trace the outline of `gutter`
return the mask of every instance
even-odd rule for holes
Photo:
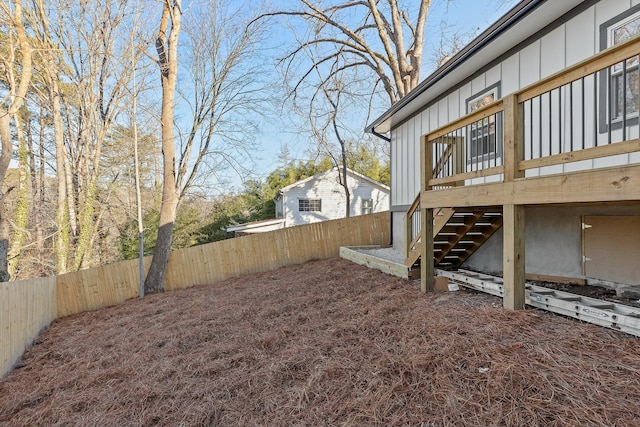
[[[369,128],[365,129],[365,132],[369,132],[375,136],[380,138],[390,143],[391,142],[391,138],[388,137],[383,134],[376,132],[372,124],[370,131]]]
[[[444,77],[502,33],[514,25],[522,18],[548,0],[524,0],[519,3],[479,36],[470,43],[450,60],[419,84],[408,94],[393,105],[377,119],[365,128],[365,132],[370,133],[387,141],[390,142],[390,138],[378,132],[375,128],[389,119],[430,88]]]

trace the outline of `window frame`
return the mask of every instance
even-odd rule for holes
[[[298,198],[298,212],[322,212],[322,199],[314,199]]]
[[[617,99],[612,93],[611,98],[609,95],[613,88],[617,88],[617,82],[614,86],[614,79],[620,79],[624,70],[627,75],[626,81],[628,86],[629,80],[628,75],[634,72],[638,73],[640,79],[640,57],[637,62],[630,67],[622,68],[619,71],[615,70],[617,64],[599,73],[599,111],[598,115],[599,119],[599,133],[604,133],[609,132],[609,127],[613,130],[617,130],[621,129],[624,121],[627,127],[631,126],[638,125],[640,118],[640,90],[638,90],[638,107],[636,111],[632,112],[627,112],[626,116],[623,120],[622,114],[616,112],[616,116],[613,115],[615,108],[617,112]],[[600,51],[601,51],[613,46],[613,32],[618,29],[631,22],[640,19],[640,3],[630,8],[610,19],[600,25]],[[616,95],[620,92],[616,89]],[[624,89],[622,93],[627,93]]]
[[[502,118],[498,115],[493,123],[487,118],[472,124],[467,128],[466,135],[467,141],[465,153],[466,159],[466,164],[470,165],[502,158],[502,144],[498,143],[499,136],[502,135]],[[474,150],[474,145],[480,140],[476,137],[472,137],[473,126],[487,119],[487,125],[481,125],[490,129],[492,123],[494,126],[494,131],[486,134],[489,138],[488,144],[490,149],[492,143],[491,138],[493,134],[493,142],[494,150],[490,152],[483,152],[478,156],[478,149]],[[496,83],[487,87],[481,91],[474,94],[465,100],[465,109],[467,115],[477,110],[472,108],[472,104],[491,94],[493,97],[493,102],[501,98],[501,82]],[[484,141],[477,145],[479,146],[484,144]],[[485,134],[483,129],[483,141]]]
[[[373,213],[373,199],[371,198],[369,199],[362,199],[361,207],[361,211],[363,215]]]

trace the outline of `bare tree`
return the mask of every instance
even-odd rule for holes
[[[177,61],[171,62],[172,34],[176,37],[176,12],[166,15],[168,20],[156,43],[160,66],[163,71],[163,111],[162,115],[164,168],[163,195],[159,230],[152,265],[145,281],[145,294],[163,290],[165,273],[160,270],[166,267],[178,205],[195,185],[208,185],[228,166],[241,175],[249,170],[253,135],[259,130],[256,120],[264,111],[266,99],[265,86],[261,81],[263,68],[259,60],[258,44],[263,33],[263,26],[246,26],[250,18],[241,5],[231,9],[229,2],[211,2],[190,11],[193,15],[184,15],[183,20],[188,51],[182,58],[187,70],[181,74],[189,88],[183,99],[190,108],[190,122],[182,128],[176,120],[179,135],[164,129],[169,120],[165,96],[175,96],[175,82],[171,93],[170,79],[177,68]],[[178,158],[174,159],[174,147],[178,148]],[[172,22],[171,31],[167,36],[168,22]],[[165,10],[174,10],[165,3]]]
[[[176,185],[175,154],[174,124],[175,97],[178,72],[178,41],[181,30],[182,14],[182,5],[181,0],[164,0],[162,13],[155,44],[158,56],[158,63],[162,88],[161,126],[163,165],[162,198],[157,241],[155,246],[151,265],[144,283],[145,294],[156,293],[164,290],[164,284],[171,246],[173,230],[176,217],[179,195]]]
[[[67,171],[71,169],[65,153],[65,142],[64,125],[62,109],[62,102],[61,75],[64,69],[61,52],[57,49],[51,32],[49,18],[46,11],[46,6],[43,0],[35,0],[34,5],[34,15],[32,19],[32,27],[40,47],[38,52],[40,68],[39,72],[42,83],[40,91],[36,85],[36,93],[43,99],[41,113],[48,110],[53,124],[53,135],[55,146],[57,194],[56,223],[58,230],[55,241],[56,270],[58,274],[66,273],[69,248],[69,214],[74,211],[68,203],[67,190]]]
[[[256,3],[251,4],[252,9],[244,5],[224,0],[204,4],[197,12],[185,17],[185,31],[188,47],[185,54],[185,61],[192,88],[184,98],[190,107],[192,122],[181,132],[179,165],[177,184],[182,198],[194,185],[205,185],[229,167],[242,177],[251,171],[252,152],[255,147],[254,140],[259,132],[259,119],[269,107],[269,89],[266,82],[260,43],[265,35],[264,25],[246,26],[255,13]]]
[[[36,11],[30,23],[34,35],[40,46],[37,56],[41,83],[37,89],[52,118],[55,146],[58,206],[57,211],[56,261],[58,274],[97,263],[92,257],[95,241],[102,233],[102,220],[107,206],[105,202],[109,184],[102,179],[101,159],[104,142],[122,112],[126,107],[127,91],[134,67],[130,60],[129,32],[125,26],[128,4],[126,0],[89,0],[78,3],[54,2],[54,6],[41,0],[33,0]]]
[[[101,170],[100,163],[104,141],[122,110],[128,106],[125,102],[128,97],[127,89],[132,77],[133,67],[130,60],[130,46],[128,34],[122,34],[128,7],[127,0],[94,0],[82,2],[75,8],[70,8],[62,2],[58,4],[57,41],[64,49],[66,61],[69,65],[71,78],[77,89],[77,95],[68,97],[66,112],[71,111],[77,115],[74,137],[69,141],[66,154],[71,168],[67,173],[67,193],[70,209],[69,221],[75,237],[75,246],[72,258],[72,268],[76,270],[86,265],[91,256],[94,241],[99,232],[105,204],[99,203]],[[75,15],[76,19],[69,21],[68,15]]]
[[[7,23],[5,44],[7,51],[0,60],[0,68],[4,74],[3,79],[7,83],[8,92],[0,102],[0,140],[1,144],[0,163],[0,188],[3,187],[13,150],[13,144],[10,129],[11,120],[15,118],[26,97],[31,82],[32,72],[32,51],[23,21],[21,0],[0,3],[0,21]],[[9,223],[5,206],[5,194],[0,192],[0,281],[9,281],[8,264],[8,256],[10,232]]]
[[[324,4],[307,0],[299,0],[300,10],[279,10],[262,16],[287,16],[303,18],[311,27],[307,38],[281,60],[287,71],[295,73],[297,81],[294,90],[314,73],[314,68],[318,66],[325,67],[329,70],[322,83],[346,70],[355,70],[372,73],[375,80],[371,82],[371,87],[375,89],[380,83],[392,104],[404,96],[419,83],[424,43],[424,31],[431,0],[420,0],[416,8],[409,10],[403,7],[398,0],[377,1],[373,0],[346,0],[337,4]],[[305,50],[311,47],[319,54],[313,64],[298,74],[299,59],[305,56]]]
[[[324,80],[314,93],[311,99],[308,117],[311,128],[315,138],[319,143],[319,147],[332,159],[334,166],[339,168],[338,179],[339,186],[342,186],[345,196],[345,217],[348,218],[351,214],[351,194],[348,186],[347,171],[348,143],[343,134],[348,132],[340,122],[339,118],[341,97],[344,93],[341,89],[341,79],[335,74],[331,80]],[[332,132],[339,145],[339,155],[335,154],[330,142],[331,138],[328,134]],[[319,94],[328,105],[328,108],[317,109],[316,106]]]
[[[374,102],[382,98],[384,104],[395,103],[419,84],[427,17],[432,1],[404,2],[400,0],[351,0],[325,1],[297,0],[298,7],[292,10],[278,10],[262,15],[260,19],[276,16],[290,18],[287,22],[296,37],[296,43],[279,61],[284,74],[284,80],[288,85],[288,94],[295,110],[303,113],[320,150],[331,156],[335,165],[342,166],[340,177],[347,201],[347,216],[350,211],[350,196],[347,183],[346,172],[350,142],[362,139],[361,129],[365,126],[354,121],[352,106],[356,105],[362,116],[356,120],[366,121],[365,115],[371,112]],[[369,105],[365,110],[361,105]]]

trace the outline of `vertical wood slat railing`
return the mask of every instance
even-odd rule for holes
[[[419,243],[421,235],[421,225],[420,194],[419,192],[405,215],[404,220],[405,265],[412,266],[416,262],[420,255]]]
[[[640,151],[640,120],[638,116],[640,108],[640,98],[630,101],[626,98],[628,91],[636,91],[633,95],[638,98],[640,89],[624,87],[625,98],[620,106],[616,107],[612,101],[612,85],[609,69],[617,66],[627,71],[626,64],[640,62],[640,35],[625,42],[605,50],[585,60],[460,118],[430,133],[423,138],[423,143],[430,144],[432,156],[425,163],[431,166],[429,173],[425,175],[425,186],[437,191],[464,181],[469,185],[472,179],[505,174],[505,168],[521,171],[636,152]],[[518,108],[519,158],[511,160],[504,156],[507,120],[505,116],[515,114],[507,109],[503,101],[512,95],[517,100],[511,108]],[[490,120],[506,129],[495,129],[495,144],[488,156],[471,146],[472,138],[463,138],[475,126]],[[480,152],[485,160],[478,163],[458,162],[458,168],[449,160],[449,166],[443,166],[443,138],[461,138],[461,147],[453,151],[461,155]],[[615,107],[623,110],[623,117],[616,116]],[[483,141],[474,140],[482,147],[487,146]],[[627,78],[623,75],[622,82],[626,85]],[[633,102],[633,109],[626,105]],[[508,160],[517,163],[507,165]]]
[[[419,192],[414,201],[405,215],[404,219],[405,247],[405,265],[410,267],[414,265],[421,256],[420,244],[422,235],[421,230],[421,221],[420,194]],[[444,227],[454,214],[455,210],[451,208],[439,208],[434,213],[434,237]]]

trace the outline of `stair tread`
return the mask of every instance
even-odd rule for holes
[[[447,222],[443,224],[434,238],[434,257],[437,266],[445,266],[458,267],[502,226],[502,207],[491,206],[489,207],[470,207],[456,208]]]

